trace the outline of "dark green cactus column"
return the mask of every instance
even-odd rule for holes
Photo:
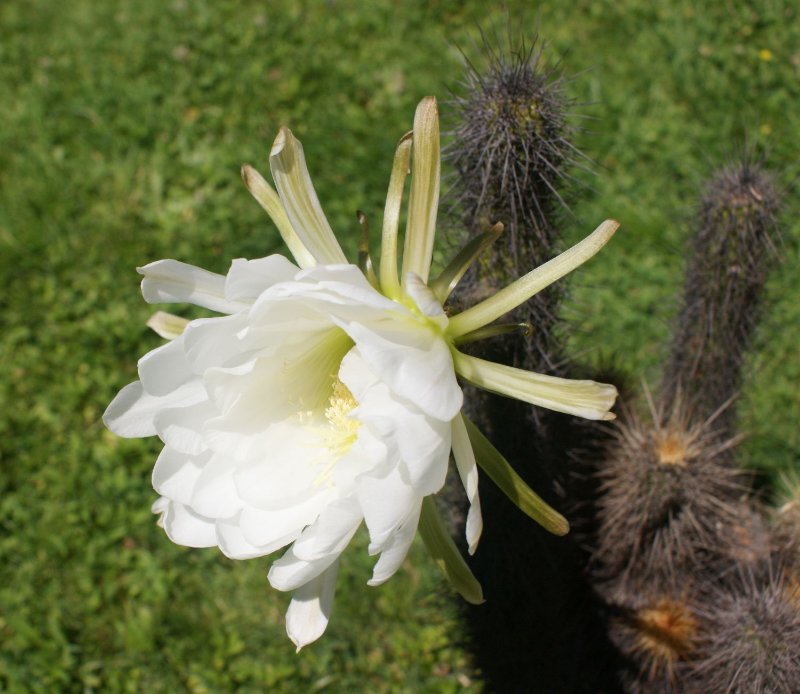
[[[486,70],[471,68],[454,103],[457,118],[446,154],[455,172],[451,202],[461,227],[474,234],[501,222],[505,229],[480,267],[463,281],[462,298],[470,305],[558,254],[561,238],[559,222],[567,216],[564,196],[572,184],[571,173],[588,162],[571,141],[575,133],[568,113],[572,105],[559,72],[544,66],[541,45],[485,40]],[[486,590],[486,604],[465,610],[477,662],[491,691],[581,691],[590,681],[592,692],[614,691],[615,666],[598,603],[584,575],[585,555],[573,536],[553,537],[532,524],[483,479],[480,490],[484,519],[484,540],[470,563]],[[467,394],[467,410],[521,475],[546,500],[576,520],[571,508],[575,479],[568,459],[579,445],[591,449],[602,435],[600,426],[470,390]],[[547,374],[596,377],[568,371],[560,313],[565,283],[558,282],[500,321],[530,325],[529,335],[505,335],[476,344],[475,353],[488,359]]]
[[[661,397],[664,413],[672,412],[678,405],[690,411],[694,419],[700,421],[709,417],[736,397],[741,386],[742,363],[759,319],[764,285],[770,271],[778,259],[777,246],[781,243],[776,215],[780,200],[777,188],[770,174],[748,154],[741,161],[721,169],[710,182],[700,204],[696,231],[691,238],[683,301],[679,314],[664,375]],[[715,427],[729,435],[733,434],[733,406],[720,414]]]
[[[566,208],[561,192],[571,179],[569,172],[586,160],[571,142],[574,130],[567,116],[572,102],[567,98],[561,74],[542,65],[542,47],[534,40],[529,47],[511,42],[495,47],[485,38],[484,49],[491,62],[486,70],[469,69],[460,94],[453,100],[459,116],[446,154],[457,174],[454,187],[459,215],[471,234],[501,222],[505,233],[484,258],[479,270],[466,279],[465,290],[477,298],[496,290],[556,255],[560,238],[556,223]],[[506,353],[507,360],[523,368],[552,373],[562,366],[560,344],[555,330],[565,283],[560,281],[536,296],[512,315],[510,321],[529,323],[533,328],[528,340],[497,340],[492,350]]]
[[[643,417],[625,409],[600,471],[599,522],[593,565],[596,589],[605,599],[612,616],[608,633],[629,662],[625,678],[627,691],[793,691],[800,679],[800,605],[796,563],[792,559],[794,505],[790,502],[778,513],[771,533],[763,506],[752,496],[736,461],[735,446],[740,441],[732,406],[741,388],[743,364],[761,311],[761,296],[769,271],[777,261],[779,195],[770,175],[748,155],[742,161],[717,171],[704,193],[689,248],[684,295],[663,376],[661,392],[649,400],[649,414]]]

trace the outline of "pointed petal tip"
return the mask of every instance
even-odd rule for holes
[[[269,185],[261,174],[253,167],[246,163],[241,166],[240,174],[244,183],[247,188],[257,199],[264,194],[263,189]]]
[[[272,146],[270,153],[270,158],[280,154],[293,136],[290,130],[286,126],[282,126],[277,134]]]
[[[558,514],[558,518],[553,518],[551,521],[552,524],[547,528],[551,533],[557,536],[566,536],[570,531],[570,525],[566,518]]]
[[[619,228],[620,224],[617,220],[609,218],[603,221],[598,228],[597,231],[602,231],[604,236],[609,239],[614,235]]]
[[[422,98],[418,104],[417,109],[431,109],[435,111],[438,116],[438,101],[435,95],[429,95]]]

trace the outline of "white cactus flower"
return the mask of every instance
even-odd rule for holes
[[[217,547],[234,560],[260,557],[290,546],[272,565],[268,579],[275,589],[295,592],[287,614],[287,632],[299,650],[325,631],[332,606],[339,557],[363,521],[370,535],[369,553],[379,555],[369,585],[388,580],[403,562],[418,528],[433,556],[466,600],[481,602],[481,591],[439,520],[430,497],[443,487],[451,452],[471,505],[465,529],[470,552],[476,549],[482,526],[477,488],[477,465],[481,465],[523,510],[554,532],[567,532],[567,522],[529,490],[461,412],[463,397],[456,375],[482,388],[552,409],[594,419],[608,419],[616,394],[614,386],[555,378],[487,362],[460,352],[458,345],[487,334],[486,326],[595,254],[616,231],[617,222],[607,221],[579,244],[474,307],[449,318],[441,305],[477,254],[498,235],[497,229],[472,241],[436,279],[429,281],[439,190],[439,132],[436,100],[428,97],[418,105],[413,131],[400,140],[389,185],[378,276],[367,261],[360,268],[348,263],[322,211],[307,171],[302,147],[287,129],[281,129],[269,158],[278,193],[251,167],[243,167],[244,182],[278,227],[297,264],[277,254],[256,260],[234,260],[225,277],[171,259],[141,267],[143,296],[150,303],[190,303],[225,315],[189,321],[158,311],[148,324],[168,341],[139,360],[139,379],[122,389],[103,415],[107,427],[124,438],[158,435],[165,444],[153,470],[153,484],[160,497],[153,507],[170,539],[183,546]],[[398,218],[413,145],[411,189],[401,274],[398,270]]]

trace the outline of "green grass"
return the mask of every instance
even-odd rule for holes
[[[364,587],[371,566],[361,539],[346,555],[332,623],[324,639],[295,656],[282,623],[287,597],[268,588],[265,561],[230,562],[214,551],[174,547],[154,525],[149,477],[158,447],[155,441],[120,441],[104,430],[98,418],[118,388],[135,378],[136,359],[160,341],[143,324],[152,310],[140,299],[135,265],[170,256],[223,273],[234,257],[258,257],[281,249],[279,237],[239,181],[239,165],[246,160],[266,173],[268,149],[279,125],[288,124],[303,142],[312,175],[331,223],[354,250],[359,208],[378,226],[395,142],[410,126],[416,101],[425,94],[445,95],[462,74],[457,44],[469,49],[476,23],[503,19],[501,10],[486,14],[486,3],[303,2],[58,2],[9,0],[0,5],[0,302],[0,688],[12,691],[454,691],[479,689],[448,592],[419,546],[396,578],[377,590]],[[624,227],[608,249],[578,274],[570,310],[577,317],[573,348],[613,357],[654,382],[680,284],[681,252],[699,181],[721,160],[740,146],[745,133],[766,150],[786,186],[796,173],[800,93],[800,25],[793,3],[764,0],[742,10],[729,3],[580,2],[507,2],[516,24],[531,34],[537,25],[568,73],[581,73],[570,89],[593,119],[579,144],[601,167],[592,189],[574,204],[576,219],[566,236],[574,240],[608,215],[619,218]],[[789,213],[783,266],[770,283],[772,306],[763,324],[741,412],[750,437],[742,449],[746,462],[772,472],[798,467],[799,289],[795,281],[800,227]]]

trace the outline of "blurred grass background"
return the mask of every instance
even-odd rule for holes
[[[387,586],[366,589],[371,564],[362,539],[345,556],[333,619],[324,639],[296,655],[284,632],[283,613],[289,597],[268,589],[265,560],[233,563],[214,551],[177,548],[155,527],[149,478],[159,442],[118,440],[102,428],[99,416],[118,389],[135,378],[136,359],[161,341],[143,325],[152,311],[139,296],[136,266],[168,256],[224,273],[233,257],[259,257],[282,249],[279,237],[239,180],[239,165],[247,161],[266,173],[268,149],[279,126],[287,123],[303,142],[312,176],[331,223],[353,250],[358,231],[354,211],[363,208],[378,229],[394,144],[411,123],[416,102],[427,93],[445,97],[464,72],[458,46],[479,63],[475,28],[505,22],[505,11],[475,0],[430,2],[133,0],[126,2],[7,0],[0,5],[0,282],[0,689],[7,691],[480,691],[480,673],[473,671],[450,594],[419,547]],[[771,306],[764,321],[742,404],[745,462],[771,476],[800,467],[798,408],[800,317],[795,189],[800,123],[800,27],[796,3],[785,0],[704,3],[591,0],[532,3],[507,0],[512,25],[529,38],[538,29],[549,45],[545,57],[576,76],[569,89],[591,119],[577,144],[598,163],[599,174],[577,202],[566,238],[574,241],[608,215],[620,219],[623,229],[605,251],[576,275],[573,285],[574,349],[591,360],[611,356],[634,374],[655,382],[681,280],[681,248],[703,176],[749,141],[766,152],[789,196],[783,266],[770,283]]]

